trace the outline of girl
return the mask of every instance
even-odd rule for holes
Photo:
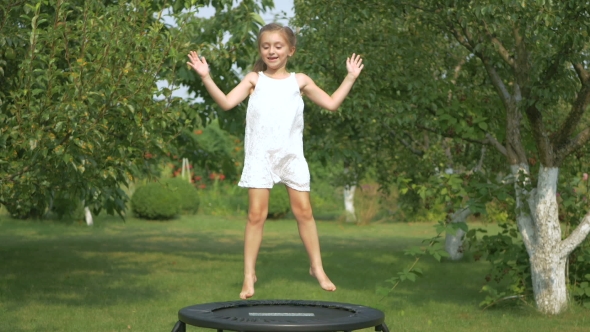
[[[223,110],[230,110],[249,97],[246,121],[245,144],[245,162],[239,186],[249,188],[249,201],[248,220],[245,231],[244,258],[244,279],[240,299],[246,299],[254,296],[254,285],[256,281],[255,265],[262,239],[263,227],[267,216],[270,190],[275,183],[285,183],[288,192],[292,211],[297,221],[300,236],[310,259],[310,275],[316,278],[323,289],[335,292],[336,288],[323,270],[317,230],[309,198],[310,184],[310,175],[307,163],[303,155],[303,101],[301,96],[305,95],[312,101],[321,107],[331,111],[336,111],[349,92],[364,66],[360,57],[354,54],[346,60],[347,75],[338,89],[330,96],[316,85],[310,77],[301,73],[289,73],[286,69],[287,60],[295,53],[296,38],[292,30],[275,23],[271,23],[261,28],[258,35],[259,59],[250,73],[227,95],[219,89],[211,77],[206,59],[191,50],[188,64],[197,72],[210,95]]]

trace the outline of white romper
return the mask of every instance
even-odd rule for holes
[[[304,105],[294,72],[286,79],[273,79],[259,72],[259,77],[255,89],[250,96],[247,110],[244,146],[245,152],[245,161],[239,186],[249,188],[272,188],[275,183],[283,183],[287,186],[299,191],[310,191],[310,175],[307,163],[303,154],[303,111]]]

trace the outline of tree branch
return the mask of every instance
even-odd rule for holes
[[[28,166],[23,167],[20,171],[14,174],[6,176],[5,179],[6,182],[14,182],[14,179],[29,171],[30,167],[30,165],[26,165]]]
[[[483,162],[485,158],[486,151],[486,147],[485,145],[481,147],[481,151],[480,158],[478,162],[475,167],[474,166],[473,172],[480,172],[483,167]]]
[[[590,139],[590,127],[586,127],[585,129],[580,132],[577,136],[572,139],[568,140],[565,144],[560,146],[555,153],[556,164],[559,165],[568,155],[577,150],[586,144]]]
[[[501,78],[495,69],[490,63],[483,53],[475,51],[475,46],[469,38],[470,36],[466,30],[460,31],[456,29],[454,24],[450,20],[446,22],[449,30],[453,35],[458,42],[468,50],[477,56],[483,63],[487,73],[491,80],[493,85],[496,89],[497,93],[504,104],[506,108],[511,99],[511,96],[509,92]]]
[[[448,20],[447,21],[447,27],[452,34],[459,43],[471,52],[473,53],[474,51],[474,46],[468,38],[460,31],[455,28],[455,26],[452,21]]]
[[[504,146],[498,142],[496,138],[491,135],[490,133],[486,133],[486,140],[483,141],[485,142],[489,142],[489,144],[495,147],[499,152],[505,156],[507,155],[507,151],[505,146]]]
[[[499,54],[506,63],[510,65],[514,70],[515,67],[515,62],[514,58],[510,55],[510,53],[504,46],[501,41],[490,32],[488,28],[487,24],[484,20],[483,22],[484,24],[484,28],[486,35],[490,40],[493,45],[496,46]]]
[[[560,51],[556,52],[550,64],[546,69],[542,77],[541,82],[544,85],[549,85],[550,82],[557,73],[559,68],[562,63],[562,60],[567,58],[572,52],[572,42],[570,41],[567,45],[563,45]]]
[[[578,126],[590,102],[590,75],[581,63],[577,63],[573,66],[580,80],[582,85],[576,99],[572,105],[572,108],[560,129],[554,135],[553,140],[556,150],[557,162],[561,162],[567,155],[567,151],[571,152],[579,147],[577,144],[584,144],[587,140],[587,133],[581,132],[575,139],[571,140],[570,138],[573,134]]]
[[[418,124],[416,127],[423,130],[433,133],[442,137],[455,139],[459,139],[467,142],[477,144],[484,145],[488,144],[488,143],[487,139],[481,140],[476,140],[463,137],[456,135],[452,135],[444,133],[441,132]]]
[[[532,105],[526,108],[525,112],[530,123],[533,136],[536,142],[540,160],[543,165],[547,167],[551,167],[555,166],[555,162],[554,145],[552,144],[543,122],[542,114],[537,108],[536,104],[532,104]]]
[[[424,156],[424,152],[420,150],[414,148],[409,142],[402,138],[397,135],[395,131],[390,128],[386,125],[385,126],[389,131],[391,137],[395,140],[397,140],[412,153],[420,157]]]
[[[518,164],[510,166],[512,177],[514,179],[514,183],[516,206],[516,216],[518,228],[530,257],[533,252],[535,243],[537,239],[533,216],[530,212],[535,204],[536,196],[536,189],[532,189],[529,193],[523,188],[523,184],[530,183],[530,172],[528,164]],[[524,199],[526,199],[528,205],[526,209]],[[519,179],[521,176],[525,176],[524,180]]]
[[[584,241],[590,232],[590,212],[585,215],[585,216],[580,223],[569,236],[560,243],[558,247],[559,253],[561,258],[565,258],[580,244]]]
[[[528,54],[524,37],[520,34],[520,29],[518,26],[514,26],[513,33],[515,41],[516,59],[514,67],[518,84],[523,91],[524,97],[529,97],[529,86],[529,71],[530,73],[528,58]]]
[[[481,53],[476,53],[476,56],[478,56],[482,62],[487,73],[491,80],[493,85],[495,88],[498,95],[502,101],[505,107],[508,108],[508,104],[512,101],[512,97],[501,78],[495,69],[490,63],[488,59]]]
[[[588,84],[590,80],[590,75],[586,69],[584,67],[582,63],[575,63],[573,66],[579,78],[583,85],[588,85]]]

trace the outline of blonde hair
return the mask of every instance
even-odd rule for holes
[[[271,23],[262,27],[259,32],[257,37],[259,50],[260,49],[261,37],[263,33],[268,32],[281,32],[287,41],[291,48],[296,46],[296,37],[294,33],[291,28],[282,25],[277,23]],[[252,71],[255,72],[265,71],[268,68],[260,56],[253,66]]]

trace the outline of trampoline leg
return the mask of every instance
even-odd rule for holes
[[[375,327],[375,331],[389,332],[389,330],[386,324],[384,323],[381,324]]]
[[[217,332],[223,332],[223,330],[221,329],[217,329]]]
[[[173,328],[171,332],[186,332],[186,324],[184,322],[180,321],[178,321]]]

